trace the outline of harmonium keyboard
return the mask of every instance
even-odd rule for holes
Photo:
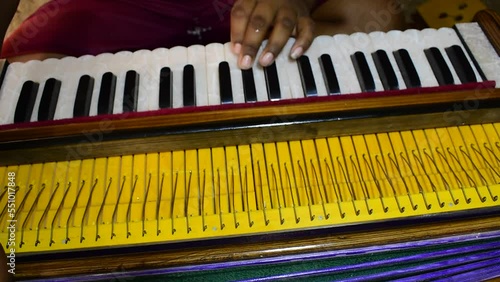
[[[0,193],[0,241],[8,256],[15,251],[15,270],[17,279],[88,275],[110,273],[268,258],[341,249],[461,235],[492,232],[500,229],[500,57],[499,16],[488,11],[477,15],[478,22],[458,24],[450,28],[364,33],[318,37],[303,57],[294,62],[287,55],[293,42],[292,38],[273,65],[240,71],[228,44],[216,44],[35,61],[3,65],[0,93],[0,183],[4,188]]]

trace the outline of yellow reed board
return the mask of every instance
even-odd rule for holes
[[[245,145],[125,156],[66,162],[0,167],[0,184],[6,188],[0,195],[0,206],[4,207],[0,214],[0,242],[8,250],[13,247],[17,253],[47,252],[185,241],[357,224],[499,206],[500,178],[500,124],[495,124],[478,125],[281,142],[260,143]]]

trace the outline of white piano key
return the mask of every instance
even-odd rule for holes
[[[208,100],[208,105],[220,105],[221,103],[220,95],[219,78],[218,69],[219,63],[224,60],[224,45],[219,43],[207,44],[206,49],[207,72]]]
[[[500,89],[500,58],[489,40],[482,30],[478,23],[462,23],[456,25],[457,28],[480,67],[486,77],[487,80],[492,80],[496,81],[496,87]]]
[[[85,73],[94,79],[94,87],[92,92],[92,96],[90,104],[89,116],[93,116],[97,115],[97,106],[100,86],[101,84],[101,75],[97,74],[103,69],[97,67],[97,61],[95,56],[86,55],[78,58],[79,64],[82,64],[88,67],[85,68]]]
[[[342,91],[342,84],[341,86],[342,81],[338,77],[345,74],[339,72],[342,70],[339,68],[346,66],[340,66],[338,62],[343,61],[342,52],[340,52],[338,47],[336,47],[334,38],[330,36],[323,35],[315,38],[313,44],[317,50],[315,51],[318,55],[318,63],[321,55],[325,54],[329,55],[332,61],[333,66],[336,73],[337,79]],[[321,76],[321,80],[319,81],[325,89],[325,94],[328,95],[326,92],[326,83],[324,79],[324,75],[320,66],[319,73],[314,72],[315,78],[316,79],[317,76]],[[317,86],[318,88],[318,80],[315,80]],[[349,93],[347,92],[340,92],[343,93]],[[309,50],[306,52],[310,52]]]
[[[61,85],[54,115],[54,120],[73,118],[73,113],[79,81],[80,78],[84,73],[85,66],[81,66],[79,60],[74,57],[67,57],[60,59],[50,59],[43,61],[44,67],[49,74],[50,78],[54,78],[60,81]],[[36,118],[34,115],[32,119]],[[38,109],[37,105],[34,106]]]
[[[268,96],[266,82],[263,68],[258,62],[258,60],[254,60],[254,65],[253,63],[252,71],[254,76],[255,86],[257,94],[257,101],[269,101],[269,97]],[[264,40],[256,56],[256,58],[260,58],[264,48],[267,44],[267,40]]]
[[[108,53],[104,53],[97,56],[89,56],[91,55],[81,57],[78,59],[84,61],[84,64],[90,66],[86,71],[88,75],[94,78],[94,90],[92,94],[91,106],[90,107],[89,115],[93,116],[97,115],[97,112],[99,97],[103,74],[110,71],[108,64],[112,60],[111,58],[115,54]],[[115,97],[117,96],[115,92]]]
[[[107,57],[105,63],[109,72],[113,73],[116,77],[116,87],[115,98],[113,108],[113,114],[119,114],[123,113],[123,103],[124,93],[125,79],[127,71],[133,70],[133,65],[129,64],[129,60],[130,60],[132,56],[132,52],[124,51],[114,54],[113,56]]]
[[[342,94],[361,93],[361,88],[358,80],[357,79],[356,73],[350,57],[356,50],[354,45],[348,35],[341,34],[333,36],[332,41],[331,48],[328,49],[328,54],[331,56],[338,79],[340,88]]]
[[[406,85],[404,81],[400,70],[393,54],[393,52],[399,50],[398,46],[389,44],[389,42],[387,33],[381,32],[373,32],[368,35],[371,37],[372,41],[375,51],[380,50],[385,50],[395,73],[398,81],[399,89],[407,89]]]
[[[439,49],[447,65],[450,70],[454,80],[454,84],[459,84],[461,83],[455,70],[445,51],[444,46],[448,47],[453,45],[450,40],[448,34],[449,30],[443,29],[439,30],[428,28],[421,31],[422,41],[424,45],[424,49],[435,47]],[[438,37],[443,35],[443,38]]]
[[[424,50],[426,48],[421,35],[420,31],[412,29],[403,32],[399,31],[391,31],[387,33],[388,42],[390,45],[397,46],[396,49],[406,49],[410,55],[418,74],[421,81],[422,87],[432,87],[439,86],[437,80],[425,55]]]
[[[377,51],[372,41],[370,36],[367,34],[358,32],[351,35],[351,39],[355,46],[355,50],[363,52],[367,61],[369,67],[375,83],[375,92],[385,91],[382,84],[377,70],[373,59],[371,53]]]
[[[140,50],[133,53],[129,62],[133,66],[130,70],[136,71],[139,75],[139,85],[137,101],[137,111],[140,112],[149,111],[149,100],[157,101],[159,96],[159,92],[158,75],[159,71],[157,66],[153,63],[152,59],[152,55],[150,50]]]
[[[206,51],[204,46],[200,45],[194,45],[187,48],[188,64],[194,65],[195,72],[195,76],[196,106],[204,106],[208,105],[207,81],[206,58]]]
[[[289,84],[292,99],[304,98],[305,96],[303,88],[301,82],[301,78],[298,66],[297,61],[293,59],[288,55],[292,47],[295,42],[295,38],[290,38],[286,44],[285,49],[281,52],[287,52],[286,57],[283,63],[284,69],[287,73]]]
[[[48,60],[39,62],[37,61],[30,61],[25,64],[26,69],[26,80],[31,80],[39,83],[39,87],[31,118],[30,121],[34,122],[38,120],[38,112],[40,105],[41,98],[42,96],[46,81],[51,77],[51,73],[52,69],[47,66],[53,61],[57,59],[50,59]]]
[[[232,87],[233,103],[245,103],[245,98],[244,94],[243,85],[242,73],[237,64],[238,56],[232,52],[231,43],[224,43],[224,48],[225,60],[228,64],[230,69],[231,81]]]
[[[21,91],[24,82],[28,80],[25,75],[27,71],[26,64],[22,63],[14,63],[10,64],[7,70],[2,84],[0,88],[0,124],[12,124],[14,121],[14,117],[15,111]],[[32,61],[30,64],[31,67],[41,63],[40,61]]]
[[[39,87],[33,110],[32,115],[30,121],[33,122],[37,121],[38,115],[38,111],[43,90],[44,89],[46,80],[50,78],[54,69],[53,62],[57,61],[57,59],[47,59],[49,60],[41,61],[34,60],[23,64],[22,65],[24,73],[24,78],[22,83],[26,81],[30,80],[39,83]],[[17,99],[15,105],[17,105]],[[20,85],[22,88],[22,84]]]
[[[324,42],[326,37],[320,36],[322,37],[316,37],[313,42],[311,46],[304,54],[309,57],[310,62],[317,90],[318,96],[327,96],[328,94],[326,88],[326,86],[321,68],[319,61],[320,56],[326,53],[324,48],[332,48],[329,46],[324,46]]]
[[[150,61],[152,65],[151,76],[151,83],[156,84],[154,91],[148,100],[148,111],[152,111],[160,109],[159,105],[160,77],[161,68],[170,66],[168,56],[169,50],[165,48],[157,48],[151,52],[151,57]]]
[[[470,57],[467,53],[459,37],[454,29],[450,28],[441,28],[437,30],[437,36],[434,40],[436,45],[441,51],[447,62],[449,66],[453,71],[452,73],[457,74],[446,52],[445,48],[452,47],[450,46],[456,45],[461,46],[476,76],[477,81],[482,81],[482,80]],[[457,75],[457,79],[454,84],[459,84],[461,83]]]
[[[171,69],[173,77],[173,87],[172,104],[173,108],[179,108],[183,107],[183,70],[187,62],[187,48],[178,46],[170,49],[168,56],[169,65]]]
[[[293,99],[292,93],[290,87],[290,83],[287,72],[285,70],[287,67],[287,61],[288,61],[291,48],[291,44],[286,44],[278,56],[275,58],[276,68],[278,72],[279,86],[280,84],[281,100]],[[256,57],[259,58],[261,57]]]

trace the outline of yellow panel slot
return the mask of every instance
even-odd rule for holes
[[[313,198],[311,194],[312,190],[310,180],[307,176],[307,168],[301,141],[294,141],[289,143],[290,147],[291,162],[293,163],[292,168],[292,173],[295,180],[296,189],[297,195],[298,207],[307,210],[307,215],[302,216],[303,220],[302,222],[309,222],[314,220],[316,214],[313,209],[314,205]]]
[[[107,242],[107,240],[112,240],[112,236],[115,222],[114,217],[116,204],[118,201],[118,196],[122,186],[121,167],[122,157],[113,157],[106,160],[107,168],[103,168],[106,172],[105,186],[101,187],[104,189],[103,196],[96,219],[95,242]]]
[[[257,210],[261,211],[263,215],[259,216],[260,220],[256,220],[256,223],[261,224],[263,221],[267,226],[269,222],[267,213],[270,203],[268,191],[268,180],[265,161],[263,148],[262,144],[251,144],[251,152],[253,171],[253,175],[255,183],[256,200]]]
[[[411,176],[422,198],[427,209],[431,209],[432,207],[443,206],[444,204],[443,200],[439,193],[439,184],[436,183],[436,168],[432,166],[432,162],[427,159],[425,155],[429,150],[424,138],[420,140],[411,132],[401,132],[401,138],[404,145],[404,152],[400,153],[405,167],[409,170]]]
[[[226,170],[228,175],[227,180],[229,187],[228,191],[230,196],[229,199],[229,205],[230,210],[234,217],[233,219],[235,228],[239,227],[241,219],[239,218],[238,214],[243,212],[244,201],[243,197],[241,177],[241,168],[239,162],[238,152],[236,146],[225,147],[226,163]]]
[[[288,142],[279,142],[275,144],[277,149],[277,154],[279,158],[279,173],[281,180],[280,186],[281,186],[282,203],[282,207],[286,209],[288,214],[287,217],[291,218],[292,222],[299,223],[300,219],[297,212],[297,207],[300,206],[300,200],[299,196],[298,189],[292,169],[293,167],[293,163],[290,152],[290,148]]]
[[[351,140],[353,149],[355,153],[350,160],[357,176],[366,199],[365,204],[366,212],[371,214],[375,211],[380,211],[387,212],[388,208],[384,200],[381,183],[377,178],[373,164],[373,159],[371,159],[371,152],[368,146],[368,142],[374,143],[374,141],[366,137],[374,137],[374,135],[368,136],[353,136]]]
[[[244,217],[247,217],[246,224],[251,228],[254,224],[254,218],[252,218],[252,212],[253,212],[259,209],[256,187],[254,183],[253,170],[252,159],[251,154],[251,150],[250,146],[246,145],[238,146],[238,158],[240,167],[241,183],[243,191],[243,210],[245,213]]]
[[[499,207],[500,175],[500,127],[498,123],[478,125],[280,142],[258,143],[245,145],[177,151],[18,166],[0,167],[0,185],[5,188],[0,195],[1,223],[0,240],[6,248],[15,247],[18,253],[37,253],[113,247],[206,239],[362,223],[492,207]],[[15,195],[14,210],[9,210],[9,202]],[[8,228],[13,222],[16,228],[13,236]]]
[[[186,200],[185,196],[187,187],[186,182],[186,178],[191,177],[193,173],[185,172],[185,151],[177,151],[172,153],[172,172],[173,184],[170,188],[170,193],[166,194],[170,194],[168,206],[170,212],[169,217],[171,221],[172,230],[172,234],[175,234],[177,232],[188,232],[187,226],[187,222],[179,220],[185,218],[185,204]]]
[[[372,178],[376,188],[380,198],[380,202],[382,206],[382,209],[374,209],[373,212],[375,214],[383,212],[384,214],[397,213],[403,213],[407,206],[400,202],[399,195],[394,182],[394,178],[390,176],[390,172],[388,169],[388,161],[384,156],[381,146],[381,141],[376,134],[371,134],[364,136],[364,142],[358,141],[359,145],[357,147],[358,150],[365,151],[366,155],[362,156],[364,165],[366,167]],[[366,145],[366,151],[363,149]]]
[[[146,169],[145,173],[147,178],[144,179],[145,191],[144,196],[145,200],[141,207],[142,235],[143,236],[147,235],[149,230],[154,230],[153,234],[157,234],[156,225],[155,225],[158,220],[157,213],[157,208],[159,203],[160,197],[160,182],[161,175],[160,170],[159,154],[155,153],[152,154],[147,154],[146,159]]]
[[[155,210],[156,218],[156,231],[152,235],[150,231],[148,234],[150,236],[155,234],[158,236],[165,234],[172,234],[173,232],[171,225],[162,225],[163,222],[170,218],[170,208],[171,208],[169,199],[171,198],[171,189],[170,189],[173,185],[172,152],[166,152],[164,153],[160,153],[159,160],[159,167],[161,175],[160,184],[159,190],[160,200],[157,204],[156,211]]]
[[[200,189],[200,197],[201,201],[200,206],[201,211],[202,223],[201,221],[203,231],[205,231],[207,227],[206,218],[207,215],[212,215],[216,214],[216,204],[213,189],[212,164],[211,153],[210,149],[202,149],[198,151],[198,155],[199,171],[198,170]]]
[[[228,174],[226,170],[226,163],[225,148],[212,148],[212,166],[213,184],[214,188],[213,188],[216,205],[216,212],[219,216],[220,224],[220,229],[224,229],[229,223],[230,225],[233,220],[231,217],[228,221],[228,215],[231,215],[230,193],[229,191]]]

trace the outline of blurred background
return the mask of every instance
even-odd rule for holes
[[[474,8],[478,7],[474,3],[480,3],[486,7],[496,10],[500,13],[500,0],[398,0],[402,5],[406,15],[406,19],[410,26],[420,28],[421,28],[426,22],[425,17],[432,18],[427,20],[432,22],[436,15],[432,15],[428,13],[437,13],[437,16],[445,14],[453,15],[455,17],[461,17],[456,11],[459,6],[467,4]],[[18,11],[9,28],[7,35],[11,33],[20,23],[39,7],[49,0],[20,0]],[[441,21],[437,20],[434,25],[442,25]],[[463,17],[462,21],[467,21],[468,17]],[[426,23],[428,26],[434,27],[433,24]],[[419,8],[424,10],[419,14]],[[463,12],[467,12],[466,8]]]

